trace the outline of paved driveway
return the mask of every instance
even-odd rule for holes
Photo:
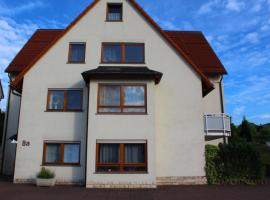
[[[166,187],[156,189],[136,190],[128,190],[108,189],[104,190],[90,189],[86,189],[82,187],[59,186],[51,188],[38,188],[32,185],[14,185],[9,182],[0,181],[0,200],[115,200],[179,200],[212,200],[210,199],[219,200],[270,200],[270,185],[256,186],[188,186]]]

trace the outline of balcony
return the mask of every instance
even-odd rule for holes
[[[205,135],[208,136],[227,136],[225,137],[231,136],[231,118],[228,116],[224,114],[207,114],[205,115],[204,116],[204,123]]]

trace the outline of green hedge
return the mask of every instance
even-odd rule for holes
[[[210,145],[206,145],[205,151],[206,151],[205,155],[206,161],[206,165],[205,169],[207,178],[209,184],[217,184],[219,182],[220,178],[219,178],[216,165],[218,152],[219,150],[217,146]]]
[[[220,144],[218,148],[214,146],[208,145],[206,147],[206,174],[209,184],[237,184],[241,183],[248,184],[257,183],[264,179],[264,169],[260,154],[252,145],[245,143],[231,143],[229,144]]]

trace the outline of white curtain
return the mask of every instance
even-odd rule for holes
[[[64,147],[64,163],[79,163],[79,159],[80,145],[78,144],[65,144]]]

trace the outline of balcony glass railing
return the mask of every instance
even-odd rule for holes
[[[206,136],[230,136],[231,134],[231,119],[228,115],[224,114],[207,114],[205,115],[204,116],[204,124]]]

